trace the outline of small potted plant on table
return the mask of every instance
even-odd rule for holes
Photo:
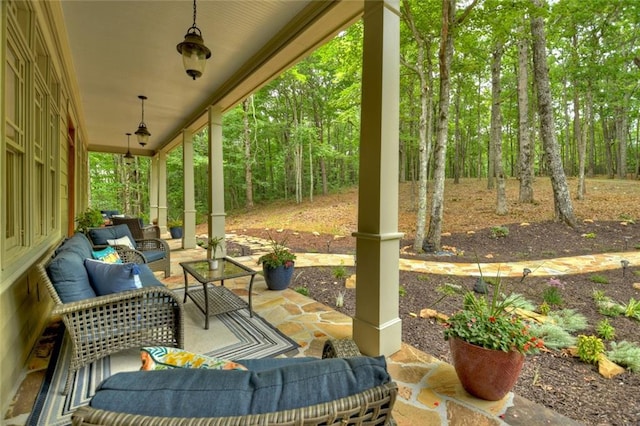
[[[472,395],[487,400],[500,400],[511,390],[517,381],[527,353],[536,353],[544,345],[543,341],[530,333],[528,324],[513,311],[519,297],[505,297],[502,293],[502,285],[499,275],[494,282],[487,280],[492,294],[489,298],[486,294],[477,294],[472,291],[464,293],[462,309],[451,316],[445,323],[444,337],[449,343],[455,369],[462,386]],[[531,272],[527,267],[523,273],[522,281]],[[480,280],[484,280],[481,270]]]
[[[262,264],[263,273],[267,286],[270,290],[282,290],[287,288],[290,284],[293,273],[296,256],[285,246],[285,241],[281,242],[271,239],[271,251],[261,256],[258,260],[258,264]]]
[[[219,236],[209,238],[208,240],[198,240],[197,245],[211,251],[210,252],[210,256],[212,257],[207,259],[209,263],[209,269],[214,270],[218,268],[219,262],[216,256],[218,248],[222,250],[222,245],[225,237]]]

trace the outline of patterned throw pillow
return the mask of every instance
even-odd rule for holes
[[[135,248],[132,242],[129,237],[125,235],[125,236],[122,237],[117,239],[109,239],[108,238],[107,243],[112,246],[119,245],[126,246],[131,249],[135,249]]]
[[[208,369],[231,370],[247,370],[247,368],[240,364],[229,360],[211,357],[190,352],[178,348],[164,347],[143,347],[140,352],[142,364],[141,370],[163,370],[177,368],[195,368]]]
[[[116,250],[112,247],[108,247],[102,250],[92,252],[92,256],[94,259],[102,261],[108,263],[123,263],[119,255]]]

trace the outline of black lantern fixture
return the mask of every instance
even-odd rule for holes
[[[123,158],[124,158],[125,165],[126,164],[132,164],[134,160],[134,156],[131,154],[130,149],[130,137],[131,133],[126,133],[127,137],[127,151]]]
[[[137,135],[138,143],[143,147],[146,145],[151,134],[148,130],[144,121],[144,101],[148,98],[142,94],[137,97],[142,100],[142,116],[141,121],[138,128],[135,133]]]
[[[193,24],[188,30],[183,41],[177,45],[178,52],[182,55],[183,65],[187,74],[194,80],[202,75],[205,68],[206,60],[211,57],[211,51],[205,46],[200,29],[196,25],[196,0],[193,1]]]

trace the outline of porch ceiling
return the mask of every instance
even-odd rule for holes
[[[201,30],[205,43],[212,51],[203,76],[195,81],[186,75],[176,48],[193,22],[193,2],[189,0],[62,0],[62,10],[81,102],[80,126],[84,126],[90,151],[126,152],[126,132],[135,133],[141,118],[141,105],[138,95],[145,95],[145,122],[151,134],[150,141],[143,151],[132,135],[131,148],[135,155],[148,155],[176,144],[181,131],[186,127],[198,128],[205,124],[203,113],[208,105],[220,105],[223,111],[229,109],[361,16],[364,0],[319,1],[299,0],[197,0],[197,25]]]

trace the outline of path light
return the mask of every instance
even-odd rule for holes
[[[144,101],[148,98],[143,95],[139,95],[138,98],[141,99],[142,105],[142,112],[141,121],[138,128],[135,133],[137,137],[139,144],[144,147],[147,143],[150,136],[151,135],[147,128],[146,124],[144,122]]]
[[[188,30],[183,41],[176,46],[178,51],[182,55],[183,65],[187,74],[194,80],[202,75],[204,71],[207,59],[211,57],[211,51],[205,46],[200,29],[196,25],[196,0],[193,1],[193,24]]]
[[[623,258],[620,262],[622,267],[623,273],[623,277],[625,276],[626,270],[630,263],[628,260],[624,259]]]
[[[628,249],[628,244],[629,240],[633,237],[629,236],[625,236],[623,237],[624,241],[624,250],[627,251]]]
[[[126,133],[127,137],[127,151],[123,158],[124,158],[125,165],[126,164],[132,164],[134,160],[134,156],[131,154],[129,146],[130,142],[130,137],[131,133]]]
[[[520,282],[522,282],[532,271],[528,268],[524,268],[523,271],[522,277]]]

